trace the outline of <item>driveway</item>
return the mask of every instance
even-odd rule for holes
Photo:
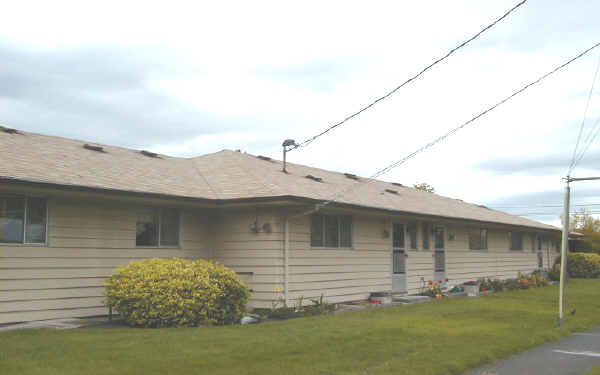
[[[600,366],[600,327],[592,331],[583,333],[576,333],[569,337],[556,342],[529,350],[520,355],[498,362],[491,366],[471,371],[463,375],[516,375],[583,375],[590,369],[596,366]]]

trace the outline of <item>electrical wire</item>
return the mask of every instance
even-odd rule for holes
[[[513,98],[533,86],[577,60],[596,48],[600,46],[599,42],[581,52],[572,58],[519,89],[490,107],[481,112],[459,126],[452,129],[443,135],[437,138],[399,160],[389,165],[375,173],[371,177],[351,186],[335,195],[330,199],[317,206],[327,205],[333,202],[339,197],[343,195],[348,191],[357,187],[371,182],[411,159],[420,153],[428,149],[462,129]]]
[[[589,106],[593,93],[598,72],[600,68],[600,54],[599,56],[597,64],[588,95],[581,124],[575,147],[573,151],[572,161],[570,163],[567,175],[570,176],[572,171],[575,166],[575,162],[577,158],[577,153],[583,131],[585,127],[585,123]]]
[[[497,206],[493,205],[484,205],[490,208],[501,208],[505,209],[516,208],[560,208],[564,206],[561,204],[551,204],[553,205],[547,204],[541,204],[537,205],[533,204],[531,205],[507,205],[505,206],[501,205]],[[570,206],[580,207],[595,206],[600,206],[600,203],[590,203],[588,204],[570,204]]]
[[[374,106],[376,104],[392,95],[400,89],[418,78],[428,70],[444,60],[458,50],[477,38],[485,32],[510,15],[510,14],[529,0],[522,0],[500,17],[471,37],[449,51],[443,57],[439,58],[424,68],[419,72],[402,83],[384,95],[378,98],[369,104],[363,107],[359,110],[346,117],[342,120],[330,126],[323,131],[312,137],[300,143],[293,146],[289,151],[295,150],[300,147],[304,147],[311,143],[315,140],[348,121]]]
[[[589,141],[588,142],[586,137],[586,144],[583,150],[573,166],[573,169],[582,160],[590,146],[593,142],[600,132],[600,118],[598,118],[598,119],[592,128],[592,129],[588,137]]]

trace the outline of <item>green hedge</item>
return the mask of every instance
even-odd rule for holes
[[[134,262],[119,268],[105,283],[107,298],[105,303],[117,310],[127,323],[132,326],[155,327],[182,326],[194,326],[210,324],[230,324],[239,321],[243,314],[250,294],[248,288],[233,271],[221,265],[203,260],[173,259],[150,259]]]
[[[569,277],[576,278],[600,278],[600,255],[591,253],[571,253],[568,255],[567,270]],[[560,264],[560,256],[558,257],[551,273],[558,275]]]

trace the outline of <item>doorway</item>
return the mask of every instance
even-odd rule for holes
[[[392,223],[392,242],[393,252],[392,261],[393,265],[392,284],[392,293],[403,293],[407,292],[406,279],[406,260],[407,256],[406,251],[406,229],[404,224],[398,223]]]
[[[445,280],[446,276],[445,265],[446,267],[445,258],[445,231],[444,227],[440,226],[435,226],[434,231],[434,281],[441,281]]]

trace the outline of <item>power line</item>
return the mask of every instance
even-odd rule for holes
[[[570,175],[572,171],[575,166],[575,162],[577,157],[577,152],[585,125],[585,123],[589,106],[594,89],[596,80],[600,66],[600,54],[599,57],[595,72],[593,77],[591,86],[588,95],[580,128],[575,147],[573,151],[572,161],[569,167],[567,175]]]
[[[557,204],[549,205],[551,204],[545,205],[547,204],[532,204],[530,205],[508,205],[504,206],[486,205],[487,207],[492,208],[547,208],[559,208],[563,207],[563,205]],[[589,203],[587,204],[571,204],[570,206],[586,207],[589,206],[600,206],[600,203]]]
[[[600,117],[593,126],[591,131],[588,136],[589,140],[588,142],[586,137],[587,142],[582,152],[579,157],[576,161],[574,165],[574,167],[582,160],[585,154],[594,140],[598,135],[600,132]]]
[[[320,133],[292,147],[289,151],[291,151],[299,147],[304,147],[311,143],[315,140],[337,127],[345,123],[351,119],[359,115],[381,101],[389,97],[406,85],[410,83],[419,77],[428,70],[434,66],[447,58],[455,52],[469,43],[494,26],[505,18],[529,0],[522,0],[503,15],[477,33],[473,36],[452,49],[442,57],[436,60],[427,66],[415,75],[405,81],[386,94],[378,98],[369,104],[363,107],[359,110],[346,117],[342,120],[330,126]]]
[[[348,191],[362,184],[366,184],[385,174],[409,160],[415,156],[447,138],[467,126],[516,96],[533,86],[577,60],[596,48],[600,45],[600,41],[569,60],[524,86],[510,95],[501,100],[495,104],[476,115],[469,120],[457,127],[451,130],[397,161],[378,171],[369,178],[358,184],[352,185],[348,188],[335,195],[329,200],[321,204],[321,206],[329,204],[333,202],[340,196],[344,194]]]

